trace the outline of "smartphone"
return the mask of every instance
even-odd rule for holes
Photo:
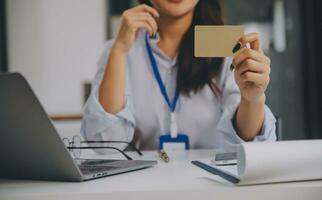
[[[237,163],[237,152],[229,152],[225,153],[219,153],[215,155],[215,159],[213,160],[212,161],[213,164],[218,166],[231,165],[236,165]]]

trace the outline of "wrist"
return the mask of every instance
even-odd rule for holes
[[[265,107],[265,100],[266,98],[264,93],[257,101],[250,101],[242,98],[239,106],[237,110],[233,119],[233,125],[239,137],[246,141],[252,141],[261,131],[264,122],[265,114],[264,105]]]
[[[120,44],[116,41],[115,41],[111,49],[111,53],[116,54],[119,56],[125,56],[128,52],[128,50],[121,44]]]
[[[262,106],[264,105],[266,100],[266,96],[264,92],[260,97],[255,100],[251,100],[251,101],[242,97],[241,98],[241,103],[239,104],[242,104],[246,106]]]

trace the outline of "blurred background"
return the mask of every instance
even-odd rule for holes
[[[64,135],[73,135],[79,133],[83,107],[90,89],[90,83],[97,69],[96,62],[103,48],[105,42],[117,34],[121,14],[126,9],[136,5],[138,1],[132,0],[0,0],[0,72],[20,72],[26,77],[60,133]],[[240,1],[232,0],[225,0],[226,24],[240,24],[245,25],[247,32],[256,31],[261,35],[265,52],[272,60],[271,82],[267,94],[267,103],[275,115],[280,119],[279,132],[279,139],[285,140],[322,138],[322,100],[322,79],[318,78],[322,71],[322,65],[319,60],[322,56],[322,0],[244,0]]]

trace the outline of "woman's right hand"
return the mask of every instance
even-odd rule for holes
[[[143,4],[127,10],[123,12],[121,19],[121,23],[119,31],[113,46],[113,50],[119,51],[123,53],[127,53],[131,47],[135,40],[137,36],[137,31],[141,28],[146,28],[150,36],[156,35],[157,29],[157,24],[155,18],[159,17],[159,14],[156,9],[153,8],[144,4]]]
[[[154,35],[157,31],[157,24],[154,18],[159,17],[159,13],[153,8],[146,5],[140,5],[125,11],[122,15],[121,23],[119,31],[109,55],[103,78],[99,90],[99,101],[106,112],[113,114],[115,114],[121,110],[124,106],[125,102],[125,71],[126,61],[125,57],[135,40],[137,35],[137,31],[141,28],[147,29],[150,36]]]

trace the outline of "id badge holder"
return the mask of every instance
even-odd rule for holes
[[[160,149],[169,150],[188,150],[190,147],[189,142],[189,138],[186,134],[180,133],[178,135],[177,127],[176,118],[174,113],[171,113],[171,117],[170,134],[161,135],[159,139],[159,145]]]
[[[167,134],[160,136],[159,141],[159,143],[160,149],[169,150],[187,150],[190,148],[189,143],[189,138],[186,134],[180,133],[176,135],[178,136],[174,138],[170,135],[172,134]]]

